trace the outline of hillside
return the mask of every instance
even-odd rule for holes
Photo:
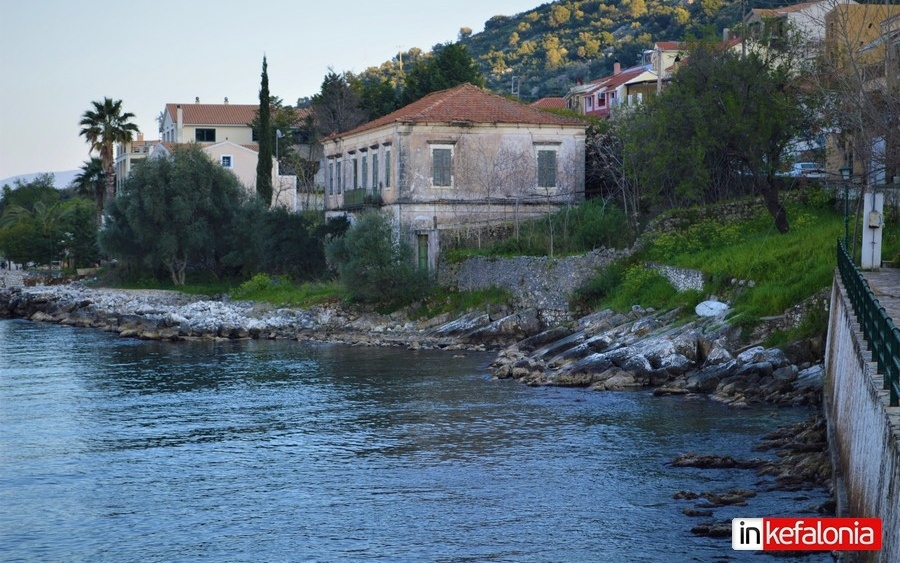
[[[542,97],[563,95],[578,78],[588,80],[612,73],[613,61],[619,61],[625,67],[636,65],[643,50],[652,48],[655,41],[679,41],[691,36],[721,35],[722,29],[733,25],[741,19],[741,1],[732,0],[558,0],[515,15],[497,15],[486,21],[484,31],[473,34],[469,28],[460,28],[459,40],[481,67],[488,88],[499,93],[516,93],[523,101],[533,101]],[[402,65],[413,61],[423,53],[423,49],[414,48],[402,54],[403,61],[393,60],[365,72],[396,80],[402,73]],[[783,0],[744,3],[747,10],[756,5],[772,7],[791,3]]]

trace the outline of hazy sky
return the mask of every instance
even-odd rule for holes
[[[407,0],[345,1],[262,0],[257,2],[226,0],[157,0],[146,2],[102,2],[82,0],[0,0],[0,179],[22,174],[78,169],[88,157],[88,146],[79,135],[79,119],[92,101],[108,97],[122,100],[124,110],[136,114],[135,121],[148,140],[158,138],[156,118],[166,103],[207,102],[258,103],[262,56],[267,56],[270,93],[288,102],[317,93],[330,66],[337,72],[358,72],[392,58],[398,51],[418,47],[428,52],[434,44],[455,41],[461,26],[480,32],[486,20],[495,15],[514,15],[543,4],[542,0],[455,0],[451,2],[427,2]]]

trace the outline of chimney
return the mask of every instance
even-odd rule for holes
[[[142,143],[144,141],[144,137],[143,133],[139,132],[138,131],[137,137],[137,141],[138,143]]]
[[[183,125],[183,108],[179,103],[176,110],[176,126],[175,137],[174,141],[177,143],[182,143]]]
[[[224,104],[226,104],[226,106],[229,102],[229,100],[227,96],[224,99]]]
[[[200,102],[200,101],[199,97],[195,97],[195,103],[199,104]]]
[[[617,75],[621,73],[621,65],[620,63],[618,60],[614,61],[613,70],[613,76]]]

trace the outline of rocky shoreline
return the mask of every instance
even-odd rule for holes
[[[532,386],[554,385],[609,390],[652,388],[656,395],[684,395],[686,400],[708,397],[736,408],[758,403],[781,405],[814,405],[820,403],[823,366],[815,360],[822,342],[807,342],[786,350],[742,345],[735,330],[720,317],[702,317],[634,308],[628,315],[607,310],[590,314],[568,324],[548,328],[542,325],[537,309],[514,310],[499,307],[451,318],[447,315],[413,321],[402,312],[384,316],[335,303],[303,309],[280,308],[258,303],[190,296],[173,291],[96,289],[77,282],[60,285],[0,287],[0,318],[18,318],[117,332],[121,337],[174,341],[189,339],[295,339],[366,345],[451,349],[498,350],[498,357],[490,367],[496,378],[513,378]]]
[[[637,307],[625,315],[608,310],[590,314],[568,324],[546,328],[537,309],[491,308],[452,318],[447,315],[415,322],[402,313],[384,316],[334,303],[301,310],[219,298],[197,297],[170,291],[97,289],[76,282],[61,285],[0,287],[0,318],[19,318],[115,332],[122,337],[172,341],[196,339],[282,339],[309,340],[367,346],[399,346],[411,349],[497,350],[497,358],[489,367],[495,378],[517,380],[526,385],[582,387],[599,391],[650,388],[655,395],[679,395],[687,401],[714,400],[736,409],[758,404],[789,406],[820,406],[824,371],[821,361],[823,342],[808,341],[783,349],[743,344],[737,331],[720,316],[704,317],[675,311],[662,313]],[[764,438],[759,450],[774,450],[777,459],[738,460],[713,454],[684,453],[669,463],[670,467],[744,468],[775,479],[758,492],[775,489],[831,488],[831,469],[823,418],[819,414],[804,423],[783,428]],[[685,516],[707,518],[692,527],[691,533],[721,538],[730,535],[730,520],[713,520],[715,508],[744,503],[757,491],[678,491],[672,498],[695,503],[683,510]],[[834,508],[824,505],[817,510],[827,513]]]

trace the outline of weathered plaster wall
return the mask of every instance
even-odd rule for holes
[[[859,552],[860,561],[900,562],[900,407],[889,407],[887,391],[883,390],[883,379],[872,362],[845,290],[837,278],[832,293],[826,354],[825,396],[827,416],[829,420],[829,440],[836,457],[836,471],[846,490],[847,505],[839,508],[846,516],[881,517],[884,532],[881,552]]]

